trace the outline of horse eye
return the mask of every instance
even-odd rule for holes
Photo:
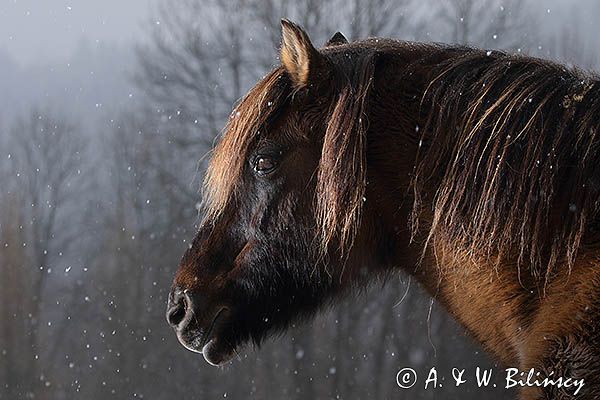
[[[275,169],[276,165],[275,160],[269,157],[263,156],[258,156],[255,160],[254,164],[254,168],[255,172],[261,175],[267,174],[271,172]]]

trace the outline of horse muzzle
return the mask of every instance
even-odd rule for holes
[[[166,317],[169,324],[175,331],[179,342],[187,349],[193,352],[201,353],[209,364],[216,366],[222,365],[232,359],[235,354],[235,347],[226,341],[220,334],[230,315],[230,311],[228,307],[223,306],[200,310],[198,306],[199,302],[195,300],[191,292],[176,287],[171,292],[168,299]]]

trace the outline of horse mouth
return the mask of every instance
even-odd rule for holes
[[[177,337],[180,343],[187,349],[193,352],[202,354],[205,360],[211,365],[216,366],[220,366],[231,360],[236,355],[235,347],[227,341],[219,334],[222,326],[226,319],[226,315],[228,310],[226,307],[222,307],[215,315],[208,327],[204,332],[200,332],[196,329],[184,329],[177,332]]]

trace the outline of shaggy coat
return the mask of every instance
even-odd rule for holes
[[[349,43],[338,33],[318,51],[301,28],[284,19],[281,65],[265,76],[238,104],[213,154],[205,182],[205,216],[200,231],[183,258],[170,297],[167,317],[183,345],[217,365],[229,360],[246,341],[261,342],[268,334],[285,330],[294,320],[308,316],[353,289],[400,269],[412,274],[496,358],[508,366],[586,380],[578,398],[600,398],[600,273],[598,223],[600,192],[600,139],[597,134],[600,111],[600,85],[594,76],[544,60],[495,51],[377,39]],[[563,388],[523,389],[521,399],[569,399],[572,393]]]

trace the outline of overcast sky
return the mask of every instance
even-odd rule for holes
[[[54,62],[63,60],[69,56],[80,41],[84,38],[92,42],[98,41],[103,42],[129,43],[139,34],[150,15],[152,0],[0,0],[0,51],[5,51],[20,64],[29,64],[34,61]]]
[[[20,64],[25,65],[39,62],[48,63],[63,62],[83,39],[93,43],[97,41],[107,43],[128,44],[140,37],[144,26],[149,20],[153,6],[157,0],[0,0],[0,52],[4,52]],[[528,4],[545,19],[559,20],[565,12],[581,11],[580,26],[584,31],[595,31],[596,17],[589,12],[594,0],[585,0],[576,2],[555,0],[529,0]],[[547,23],[542,25],[551,29],[553,25]]]

